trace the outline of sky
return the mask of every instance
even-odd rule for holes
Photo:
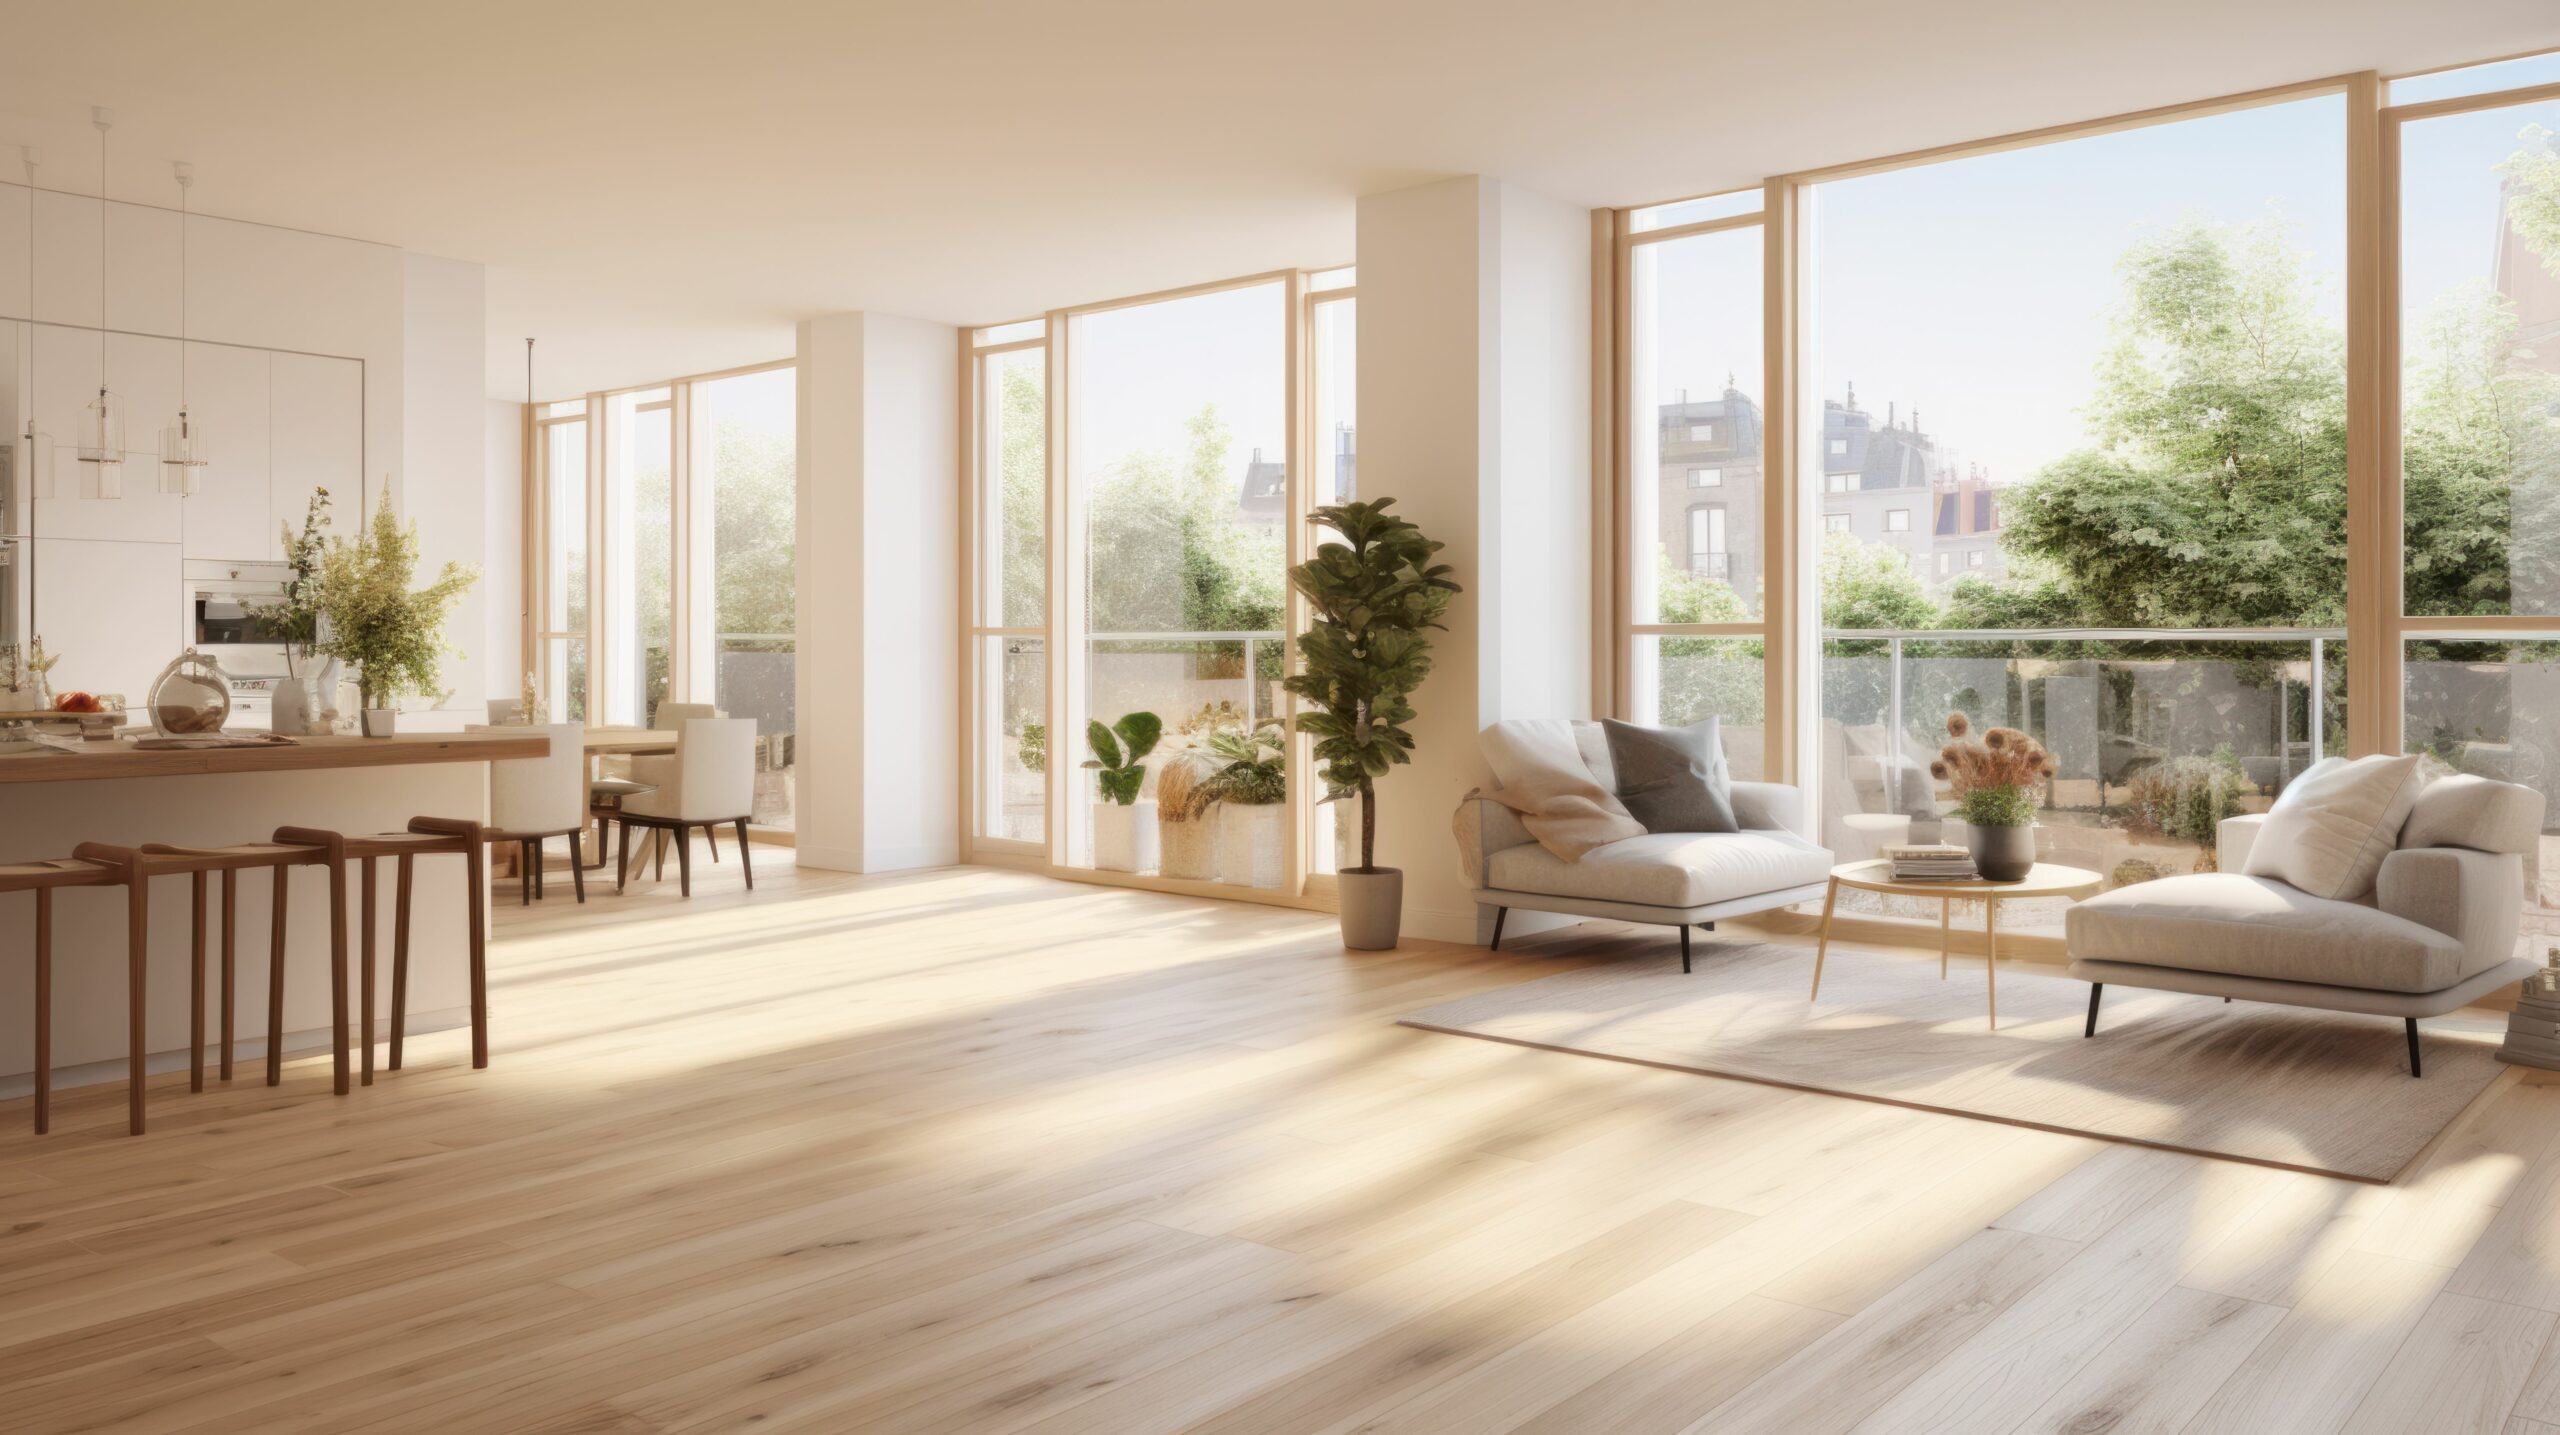
[[[1838,400],[1853,383],[1861,407],[1881,417],[1891,403],[1906,421],[1916,405],[1924,426],[1963,461],[1983,464],[1997,481],[2016,481],[2075,447],[2121,285],[2116,262],[2129,247],[2189,218],[2228,223],[2279,218],[2324,314],[2341,323],[2344,256],[2344,99],[2327,96],[1818,185],[1808,204],[1814,243],[1809,315],[1819,396]],[[2498,217],[2496,163],[2514,149],[2516,133],[2529,118],[2560,130],[2560,103],[2418,122],[2410,127],[2404,187],[2404,293],[2416,311],[2454,283],[2487,278]],[[1720,391],[1729,371],[1755,397],[1760,394],[1758,234],[1743,230],[1654,246],[1655,401]]]

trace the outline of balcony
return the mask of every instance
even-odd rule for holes
[[[1927,767],[1945,740],[1945,715],[1962,710],[1979,729],[2000,725],[2028,731],[2054,753],[2060,769],[2042,793],[2039,846],[2042,859],[2095,870],[2118,885],[2213,868],[2213,830],[2224,815],[2265,810],[2293,777],[2345,743],[2343,630],[2022,629],[2018,630],[1828,630],[1823,634],[1820,837],[1844,862],[1870,856],[1886,841],[1961,839],[1961,825],[1937,821],[1951,801]],[[1937,921],[1937,903],[1878,898],[1866,904],[1870,914]],[[2059,934],[2062,903],[2018,903],[2017,925]]]

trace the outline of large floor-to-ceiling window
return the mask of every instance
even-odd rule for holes
[[[1738,778],[1756,779],[1764,773],[1769,686],[1766,618],[1772,599],[1764,479],[1766,463],[1763,195],[1756,189],[1634,211],[1621,252],[1628,283],[1624,433],[1631,493],[1625,512],[1625,565],[1621,600],[1629,619],[1619,660],[1618,706],[1638,721],[1682,725],[1717,716],[1727,759]]]
[[[795,399],[791,366],[777,365],[538,405],[532,418],[527,653],[536,699],[555,720],[646,726],[667,701],[703,703],[757,721],[759,742],[753,821],[768,830],[792,828],[796,729],[792,662],[795,644]]]
[[[1053,312],[1042,319],[969,330],[963,340],[970,583],[964,702],[970,739],[966,818],[971,854],[1117,881],[1294,902],[1323,901],[1340,864],[1338,819],[1289,730],[1290,633],[1305,617],[1287,588],[1287,567],[1320,539],[1303,520],[1316,506],[1356,496],[1356,292],[1346,269],[1274,274]],[[1123,804],[1093,769],[1108,760],[1139,770]],[[1121,733],[1157,732],[1153,748],[1131,764]]]
[[[2212,866],[2219,819],[2269,806],[2291,778],[2325,754],[2423,750],[2434,768],[2501,775],[2559,794],[2560,567],[2560,54],[2390,81],[2366,74],[1772,179],[1761,189],[1614,214],[1616,466],[1614,710],[1652,721],[1721,716],[1729,735],[1763,734],[1768,771],[1812,793],[1818,837],[1845,859],[1943,829],[1947,791],[1928,771],[1950,712],[2035,733],[2060,764],[2040,796],[2044,854],[2128,883]]]
[[[2399,744],[2455,769],[2530,785],[2544,792],[2552,816],[2528,902],[2533,928],[2560,933],[2560,82],[2560,55],[2392,83],[2383,144],[2396,262],[2388,278],[2393,426],[2386,461],[2397,473],[2398,636],[2385,655],[2397,662]]]
[[[2040,795],[2044,856],[2127,880],[2208,866],[2219,818],[2267,805],[2293,775],[2343,739],[2348,436],[2344,309],[2347,104],[2332,92],[1817,182],[1804,190],[1807,402],[1801,415],[1822,648],[1818,740],[1809,749],[1825,844],[1850,859],[1937,826],[1938,792],[1927,770],[1951,715],[2034,733],[2059,762]]]

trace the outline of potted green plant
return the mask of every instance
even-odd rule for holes
[[[271,698],[270,729],[277,734],[300,735],[326,730],[336,687],[336,660],[317,653],[324,616],[321,602],[322,572],[327,557],[330,496],[327,489],[319,488],[308,498],[303,525],[298,533],[288,524],[282,528],[283,551],[289,574],[281,601],[257,608],[256,615],[283,638],[289,680],[276,688]]]
[[[364,734],[390,737],[396,728],[395,700],[409,693],[442,699],[441,661],[448,649],[442,633],[453,606],[477,578],[477,569],[448,561],[435,581],[414,591],[419,545],[415,524],[402,524],[385,504],[355,541],[332,540],[321,565],[319,616],[326,630],[319,649],[356,666],[363,699]]]
[[[1416,714],[1408,699],[1431,671],[1427,630],[1435,627],[1460,586],[1448,578],[1451,567],[1430,562],[1444,545],[1425,537],[1416,525],[1388,512],[1391,498],[1320,507],[1310,520],[1337,537],[1289,572],[1290,583],[1312,606],[1311,626],[1297,639],[1303,670],[1288,677],[1284,686],[1316,709],[1297,716],[1296,729],[1311,738],[1330,801],[1356,797],[1360,804],[1359,863],[1336,874],[1344,945],[1357,951],[1393,948],[1400,934],[1401,870],[1375,864],[1375,780],[1409,759],[1415,741],[1405,726]]]
[[[1987,881],[2008,882],[2025,879],[2036,863],[2035,788],[2058,770],[2056,760],[2031,735],[2013,728],[1991,727],[1978,739],[1969,738],[1971,724],[1962,712],[1949,713],[1945,725],[1950,739],[1930,766],[1931,776],[1949,783],[1957,804],[1956,814],[1966,825],[1966,843],[1979,873]]]
[[[1157,864],[1155,802],[1141,797],[1147,773],[1143,761],[1161,738],[1162,722],[1153,712],[1127,713],[1111,726],[1090,719],[1086,736],[1093,756],[1081,766],[1096,771],[1100,800],[1093,808],[1094,864],[1098,870],[1136,873],[1154,868]]]
[[[1206,754],[1212,769],[1183,793],[1183,815],[1195,824],[1213,815],[1217,824],[1217,864],[1223,881],[1271,889],[1281,885],[1286,832],[1286,763],[1282,728],[1274,721],[1251,732],[1227,727],[1208,733],[1199,751]]]

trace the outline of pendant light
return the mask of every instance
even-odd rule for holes
[[[160,440],[160,492],[185,497],[195,495],[199,486],[199,470],[209,462],[209,452],[202,424],[191,415],[188,404],[188,382],[190,355],[188,343],[188,196],[193,180],[193,164],[179,160],[173,165],[181,194],[181,403],[173,423],[163,428]]]
[[[21,445],[26,481],[24,490],[29,500],[51,500],[55,495],[55,441],[39,427],[35,397],[36,371],[40,366],[34,362],[35,326],[31,318],[28,325],[30,362],[28,368],[28,404]],[[37,173],[40,162],[38,151],[32,146],[20,146],[28,193],[28,292],[31,297],[36,293],[36,236],[35,213],[38,192]],[[26,516],[32,525],[34,515],[31,505]]]
[[[82,498],[114,501],[123,497],[124,401],[107,387],[107,331],[106,316],[107,270],[107,135],[114,121],[111,109],[93,106],[93,124],[100,136],[99,234],[100,246],[99,306],[100,382],[97,397],[84,411],[76,456],[82,466]]]

